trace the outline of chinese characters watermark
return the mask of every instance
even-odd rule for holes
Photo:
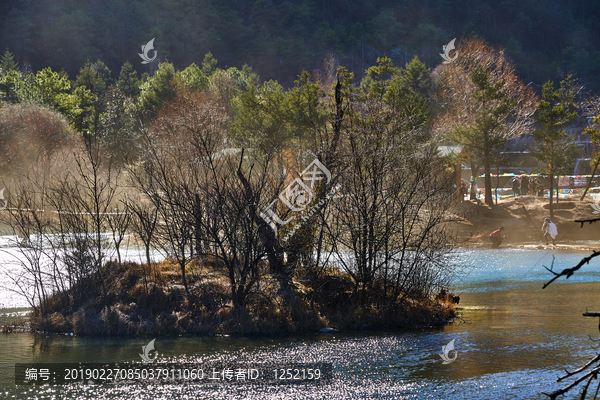
[[[302,171],[299,178],[294,179],[267,208],[260,216],[269,224],[276,234],[281,226],[285,225],[297,219],[298,213],[307,211],[304,215],[299,218],[302,222],[298,222],[294,227],[282,240],[287,241],[296,231],[305,222],[321,207],[330,196],[328,196],[309,208],[313,201],[316,194],[315,192],[318,182],[325,180],[324,184],[328,184],[331,180],[331,172],[316,158],[307,168]],[[290,217],[284,220],[274,211],[278,202],[287,208],[291,213]]]

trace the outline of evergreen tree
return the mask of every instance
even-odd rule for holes
[[[0,58],[0,102],[6,101],[9,102],[14,103],[19,101],[19,96],[20,88],[23,86],[21,78],[21,73],[18,68],[18,64],[14,60],[13,55],[7,48],[5,52]]]
[[[538,123],[542,124],[542,128],[536,130],[533,135],[536,143],[535,147],[530,153],[545,165],[541,172],[550,175],[550,212],[553,217],[553,191],[554,175],[566,172],[573,165],[578,153],[577,145],[572,138],[564,129],[564,125],[576,117],[578,112],[572,111],[574,96],[573,84],[575,80],[569,75],[565,80],[561,81],[560,88],[555,91],[553,82],[548,81],[543,85],[542,98],[538,103],[535,118]]]
[[[205,56],[202,62],[202,67],[201,71],[204,76],[209,77],[215,72],[217,68],[218,62],[213,56],[211,52],[208,52]]]
[[[93,64],[88,60],[80,70],[75,81],[75,87],[83,86],[85,87],[97,96],[104,95],[108,85],[107,78],[111,71],[105,72],[108,68],[99,60]]]
[[[169,63],[160,63],[159,68],[154,75],[141,85],[140,90],[140,103],[143,109],[147,113],[155,113],[164,103],[173,99],[176,94],[176,74],[173,64]]]
[[[308,138],[312,139],[315,130],[326,126],[328,115],[325,108],[321,104],[326,94],[321,90],[321,86],[319,82],[311,81],[311,77],[309,73],[305,71],[294,82],[294,87],[288,91],[288,98],[290,105],[291,117],[293,121],[293,126],[296,131],[295,136],[302,138]]]
[[[81,132],[95,135],[99,133],[100,129],[100,115],[106,110],[106,92],[108,84],[110,81],[110,70],[103,62],[99,60],[94,63],[90,63],[89,59],[81,69],[75,81],[75,88],[86,88],[93,96],[94,101],[90,104],[81,104],[87,115],[81,116],[90,123]],[[82,99],[91,99],[91,97],[83,96],[77,96]]]
[[[385,97],[386,102],[392,106],[406,122],[406,128],[411,129],[424,127],[428,122],[430,118],[429,97],[429,92],[431,85],[429,77],[430,69],[415,56],[412,61],[406,64],[405,69],[401,70],[391,78]]]
[[[379,99],[383,99],[387,92],[391,77],[399,72],[399,68],[393,65],[391,58],[387,57],[382,57],[377,59],[377,64],[367,69],[366,74],[368,77],[361,82],[361,86],[368,96],[374,96]]]
[[[88,133],[90,124],[89,117],[92,113],[93,104],[97,101],[97,97],[83,86],[78,87],[71,91],[72,86],[66,74],[55,72],[50,68],[46,68],[34,74],[30,74],[24,79],[22,93],[24,99],[29,101],[43,103],[53,107],[64,115],[75,130],[80,133]]]
[[[268,81],[258,87],[252,86],[235,100],[236,117],[231,126],[234,137],[239,144],[248,147],[261,147],[268,148],[267,144],[276,148],[281,148],[289,145],[295,131],[291,123],[292,118],[290,104],[287,93],[283,89],[276,81]]]
[[[14,59],[13,55],[7,48],[4,53],[0,58],[0,76],[8,74],[11,71],[19,71],[18,63]]]
[[[467,147],[476,154],[479,163],[484,166],[485,182],[485,201],[487,205],[493,206],[492,195],[491,167],[498,158],[498,153],[502,150],[510,138],[504,125],[504,121],[514,108],[516,104],[516,100],[510,97],[504,90],[505,80],[494,83],[491,81],[489,72],[479,65],[471,75],[471,80],[476,88],[473,98],[473,103],[477,106],[473,125],[467,128],[461,127],[456,128],[451,137],[458,143]]]
[[[207,89],[209,85],[209,79],[204,75],[199,67],[194,63],[193,63],[184,70],[178,73],[182,83],[190,90],[198,90],[203,91]]]
[[[116,84],[120,92],[126,96],[131,97],[138,96],[140,92],[140,88],[141,82],[138,76],[131,63],[127,61],[122,67],[118,78]]]
[[[10,70],[4,74],[2,74],[2,70],[0,70],[0,105],[3,101],[14,103],[19,102],[23,94],[23,89],[24,85],[21,79],[21,72],[14,70]]]
[[[35,73],[35,76],[28,77],[33,87],[35,99],[36,100],[49,105],[58,106],[60,102],[58,96],[62,94],[67,94],[72,87],[67,75],[53,71],[49,67]]]
[[[402,88],[409,90],[422,97],[427,96],[431,85],[431,81],[429,77],[430,73],[430,68],[427,68],[425,64],[419,60],[418,56],[415,55],[413,59],[406,64],[405,68],[399,75],[399,80]]]

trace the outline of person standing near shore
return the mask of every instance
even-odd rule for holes
[[[539,183],[537,179],[538,178],[532,178],[530,183],[531,191],[531,195],[538,197],[537,196],[537,194]]]
[[[516,197],[519,195],[521,195],[520,189],[521,189],[520,179],[517,177],[515,177],[512,183],[514,197]]]
[[[555,239],[557,235],[558,234],[556,225],[548,218],[545,218],[544,223],[542,227],[542,231],[544,232],[543,239],[545,240],[545,244],[548,245],[548,237],[549,235],[551,239],[554,246],[556,246],[555,241]]]
[[[477,199],[478,191],[477,182],[475,177],[471,177],[471,178],[470,199],[473,200],[473,199]]]

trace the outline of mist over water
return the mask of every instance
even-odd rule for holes
[[[462,251],[458,257],[465,271],[456,278],[452,290],[461,296],[459,306],[464,308],[461,319],[442,329],[400,332],[318,334],[295,337],[270,337],[248,338],[210,336],[206,337],[157,337],[155,345],[160,360],[189,362],[204,364],[212,362],[257,363],[267,362],[271,364],[331,362],[333,366],[333,383],[268,386],[244,384],[142,385],[101,386],[97,385],[28,387],[14,385],[14,363],[22,362],[139,362],[141,349],[151,338],[92,338],[55,335],[0,334],[0,398],[37,399],[66,398],[115,399],[247,398],[266,399],[378,398],[385,399],[545,399],[541,393],[560,387],[553,381],[565,370],[578,367],[599,352],[587,336],[600,337],[597,319],[581,317],[584,310],[598,311],[600,269],[593,261],[568,280],[560,279],[544,290],[541,285],[552,277],[542,266],[551,266],[553,253],[555,270],[573,266],[587,253],[572,253],[506,249]],[[456,361],[444,365],[439,355],[444,345],[455,338]]]

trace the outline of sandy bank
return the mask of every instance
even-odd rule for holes
[[[501,226],[505,227],[504,233],[506,237],[503,247],[547,250],[551,248],[562,250],[583,251],[600,250],[600,221],[592,224],[586,223],[582,226],[574,220],[600,217],[600,214],[594,214],[593,201],[590,197],[580,201],[578,196],[571,196],[565,199],[561,198],[558,206],[554,204],[554,216],[552,220],[557,226],[559,232],[556,242],[556,246],[546,246],[542,239],[543,233],[541,229],[545,217],[550,217],[549,198],[538,198],[531,195],[522,197],[502,199],[492,207],[487,206],[480,200],[463,202],[457,208],[467,216],[462,223],[457,224],[457,230],[463,246],[473,248],[490,248],[491,244],[488,238],[489,234]]]

